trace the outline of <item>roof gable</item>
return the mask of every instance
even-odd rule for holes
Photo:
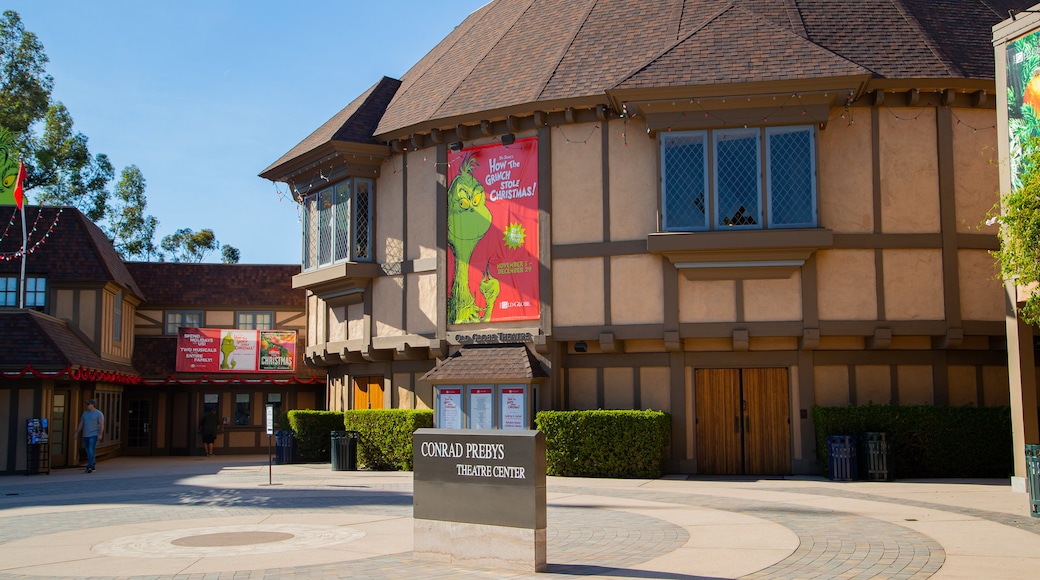
[[[451,381],[492,380],[514,380],[540,378],[548,376],[541,364],[523,343],[514,345],[471,345],[463,347],[451,355],[442,363],[424,375],[423,380],[440,382]]]
[[[781,29],[740,9],[730,6],[712,17],[699,28],[691,32],[616,85],[616,89],[671,87],[734,83],[761,82],[837,76],[861,75],[869,71],[785,29]]]
[[[26,206],[24,210],[30,251],[25,262],[27,275],[44,275],[50,282],[114,282],[141,299],[144,295],[107,237],[102,230],[74,207],[54,207]],[[21,248],[21,224],[14,206],[0,207],[0,223],[9,222],[5,235],[0,241],[0,252],[12,256]],[[15,259],[8,261],[0,261],[0,273],[9,274],[19,272],[20,261]]]

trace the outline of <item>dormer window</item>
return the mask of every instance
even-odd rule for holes
[[[349,178],[304,197],[304,246],[303,269],[307,270],[346,261],[367,262],[372,260],[372,203],[373,180],[364,178]]]
[[[26,278],[25,308],[33,309],[43,312],[46,304],[46,278],[30,276]],[[18,287],[19,277],[15,276],[0,277],[0,307],[18,308],[19,304],[18,299]]]

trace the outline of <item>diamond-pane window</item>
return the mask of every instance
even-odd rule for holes
[[[303,267],[307,270],[349,260],[368,261],[372,260],[372,218],[371,211],[373,179],[349,178],[307,196],[303,203]]]
[[[354,222],[355,254],[356,259],[363,261],[371,260],[371,191],[372,181],[368,179],[355,179],[355,218]]]
[[[333,224],[334,205],[333,200],[334,194],[333,189],[329,188],[318,192],[318,260],[320,264],[326,264],[331,263],[333,236],[334,229]]]
[[[714,131],[716,194],[716,228],[736,227],[755,228],[761,227],[761,189],[760,172],[759,131],[755,129]]]
[[[769,176],[769,222],[772,227],[812,227],[816,226],[815,182],[815,163],[813,130],[809,127],[785,127],[767,129],[767,169]]]
[[[686,231],[739,228],[743,229],[813,227],[817,225],[815,140],[816,135],[814,126],[786,127],[669,132],[661,135],[662,227],[663,231]]]
[[[336,185],[335,190],[335,215],[335,261],[348,259],[350,256],[350,237],[351,193],[350,188],[351,182],[348,180]]]
[[[303,242],[304,246],[303,253],[304,269],[309,269],[317,266],[317,200],[315,195],[305,198],[303,205],[303,220],[304,238]]]
[[[664,197],[664,230],[669,231],[676,230],[707,229],[706,192],[708,188],[707,155],[707,132],[701,131],[662,136],[662,166]]]

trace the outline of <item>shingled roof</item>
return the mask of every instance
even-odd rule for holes
[[[104,233],[75,207],[50,207],[26,206],[25,213],[29,252],[26,262],[27,275],[44,274],[49,282],[115,282],[139,298],[146,297]],[[21,222],[14,206],[0,207],[0,226],[5,234],[0,240],[0,254],[12,256],[21,248]],[[0,260],[0,274],[18,274],[20,267],[20,259]],[[60,243],[48,243],[52,237],[61,239]]]
[[[161,307],[199,305],[224,305],[245,307],[250,306],[304,307],[305,296],[304,289],[292,289],[292,276],[300,273],[300,265],[209,264],[201,263],[167,262],[127,262],[126,267],[146,293],[148,307]]]
[[[0,351],[0,367],[21,370],[30,366],[37,371],[53,372],[69,367],[111,372],[135,377],[139,374],[133,367],[103,359],[86,344],[61,320],[30,310],[0,310],[0,333],[9,347]]]
[[[517,345],[471,345],[463,347],[451,355],[442,363],[424,375],[423,380],[434,382],[486,380],[520,380],[547,377],[548,376],[541,364],[524,344]]]

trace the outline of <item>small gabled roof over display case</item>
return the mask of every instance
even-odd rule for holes
[[[533,379],[547,378],[548,374],[537,358],[523,344],[505,345],[466,345],[449,356],[439,365],[424,375],[422,379],[434,383],[515,380],[527,382]]]

